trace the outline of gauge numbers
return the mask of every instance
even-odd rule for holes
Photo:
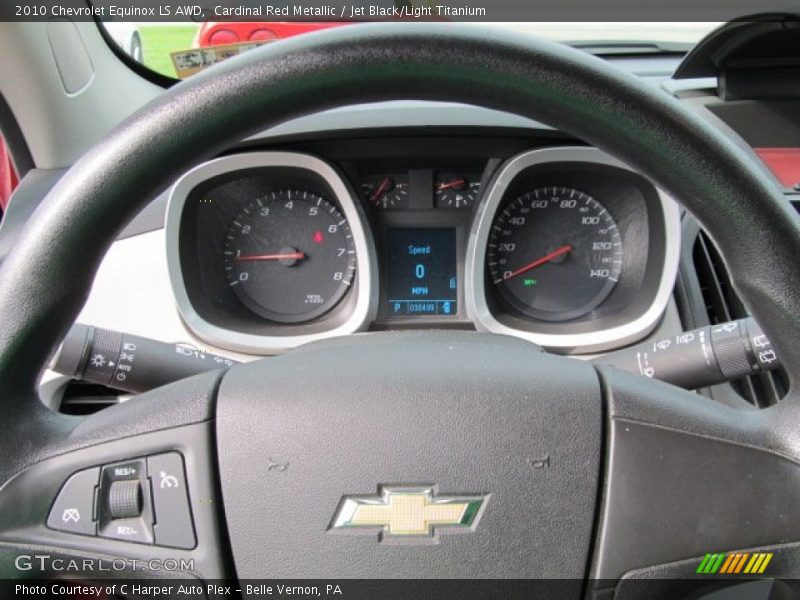
[[[350,226],[340,211],[320,195],[300,190],[278,190],[259,198],[242,209],[230,225],[223,248],[223,264],[228,282],[236,296],[252,311],[267,319],[283,323],[299,323],[321,316],[333,308],[346,293],[354,278],[356,267],[356,255]]]
[[[604,206],[590,195],[570,187],[548,186],[525,193],[505,204],[499,211],[492,225],[487,250],[487,277],[501,298],[518,311],[530,317],[548,321],[565,321],[580,317],[595,309],[607,298],[620,278],[623,266],[623,243],[616,223]]]

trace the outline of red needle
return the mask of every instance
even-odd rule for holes
[[[437,185],[437,190],[442,191],[447,189],[460,187],[466,184],[466,180],[462,178],[463,179],[458,179],[445,183],[441,183]]]
[[[391,178],[385,177],[369,198],[369,202],[375,202],[379,199],[381,195],[387,191],[392,182]]]
[[[573,250],[572,245],[565,245],[538,259],[516,270],[509,273],[503,277],[501,281],[506,281],[537,267],[551,261],[556,258]]]
[[[274,254],[252,255],[246,255],[238,256],[233,259],[236,261],[257,261],[280,260],[284,259],[289,260],[300,260],[305,258],[305,254],[301,252],[294,252],[296,253]]]

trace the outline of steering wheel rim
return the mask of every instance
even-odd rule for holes
[[[36,401],[36,381],[52,349],[76,317],[88,293],[94,273],[116,234],[153,196],[194,164],[252,133],[297,116],[350,103],[399,99],[422,99],[467,102],[535,118],[597,146],[647,174],[686,206],[710,234],[728,263],[735,286],[781,354],[792,384],[800,373],[800,301],[800,264],[795,260],[800,241],[798,219],[777,187],[742,150],[671,98],[618,71],[598,59],[557,44],[506,33],[499,42],[491,30],[416,24],[380,24],[329,30],[267,46],[219,65],[171,89],[124,123],[78,161],[47,196],[0,270],[0,412],[10,427],[3,444],[11,458],[0,470],[2,482],[32,463],[61,450],[79,421],[50,412]],[[795,386],[779,406],[758,412],[732,414],[704,404],[678,408],[687,395],[678,395],[674,404],[657,398],[648,404],[649,418],[682,424],[685,429],[712,437],[725,430],[736,443],[750,444],[796,461],[800,456],[792,423],[799,417]],[[612,372],[606,378],[641,392],[641,397],[673,394],[657,384],[634,382]],[[630,395],[617,394],[610,410],[624,412],[633,420],[641,410]]]

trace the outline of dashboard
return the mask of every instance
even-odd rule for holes
[[[250,354],[272,354],[318,339],[370,330],[444,328],[472,329],[517,336],[562,353],[598,352],[627,344],[646,336],[662,317],[674,285],[680,246],[680,213],[677,203],[645,177],[597,149],[545,140],[527,147],[514,140],[461,137],[403,136],[280,150],[245,149],[207,162],[186,173],[170,190],[165,226],[169,275],[182,320],[198,338],[218,348]]]
[[[500,333],[529,340],[555,352],[587,357],[640,341],[655,341],[688,329],[748,315],[728,283],[724,264],[696,221],[651,182],[578,139],[529,118],[471,105],[413,99],[341,107],[303,116],[265,129],[189,172],[150,201],[110,247],[77,322],[171,343],[179,343],[241,361],[278,353],[319,339],[385,329],[462,329]],[[798,110],[796,99],[724,98],[717,68],[675,78],[682,54],[606,55],[606,61],[673,97],[716,128],[760,165],[756,150],[798,148],[800,135],[792,117]],[[238,218],[245,208],[279,191],[312,194],[342,216],[353,240],[343,236],[347,261],[318,262],[314,234],[321,229],[327,250],[342,239],[304,219],[266,228],[287,238],[244,243],[259,228]],[[46,155],[59,157],[25,175],[0,225],[0,261],[7,254],[37,206],[84,148],[86,128],[50,137]],[[703,391],[727,404],[772,405],[780,396],[780,386],[768,378]],[[70,384],[48,371],[39,391],[55,408],[64,394],[82,401],[86,386]],[[131,106],[120,104],[92,116],[102,131],[112,127]],[[271,268],[282,276],[252,287],[233,284],[232,277],[265,277]],[[236,262],[236,252],[258,255],[282,254],[285,247],[295,256]],[[39,131],[59,132],[62,124],[86,122],[72,117],[53,119]],[[614,258],[606,245],[621,243],[622,262],[604,269]],[[783,182],[788,201],[800,203],[792,178]],[[595,236],[615,224],[620,241]],[[506,273],[531,267],[506,280]],[[560,202],[582,198],[574,207]],[[759,84],[758,93],[772,89]]]

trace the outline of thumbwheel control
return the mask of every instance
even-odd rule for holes
[[[144,458],[136,458],[121,462],[102,466],[97,505],[98,525],[98,536],[130,542],[146,544],[153,544],[153,526],[154,520],[152,504],[150,500],[150,486],[146,471],[146,462]]]
[[[132,518],[140,516],[142,511],[142,495],[140,482],[137,478],[128,480],[120,480],[112,482],[109,488],[108,503],[109,511],[113,519]]]

